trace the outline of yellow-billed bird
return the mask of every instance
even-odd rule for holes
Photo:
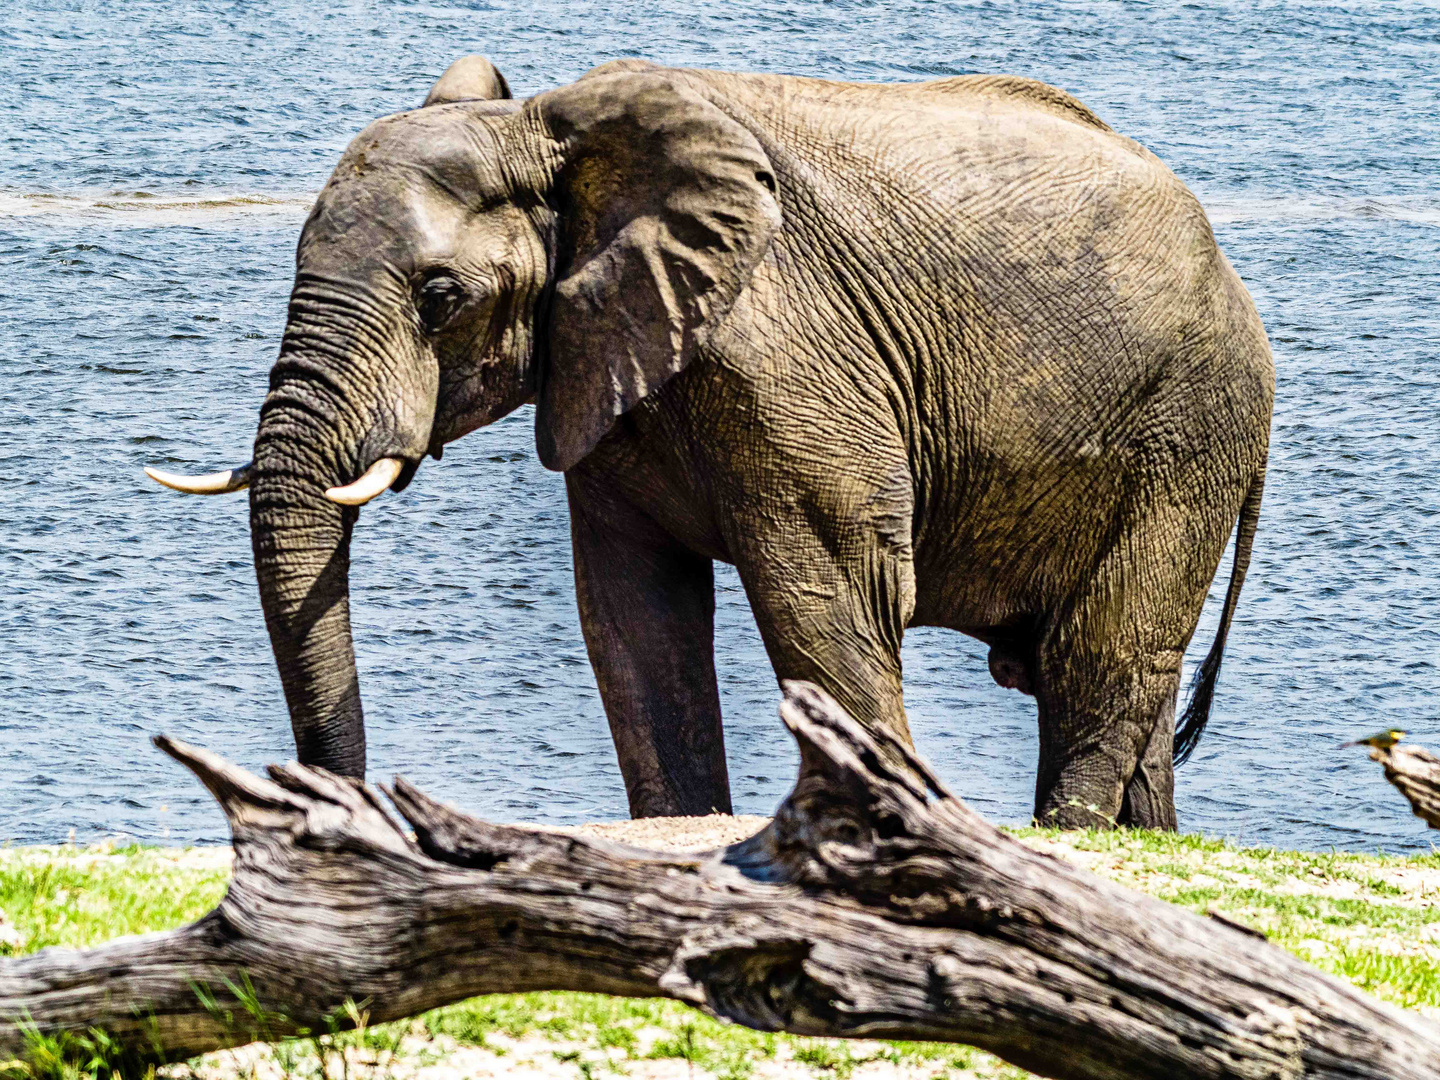
[[[1341,744],[1341,748],[1356,746],[1366,746],[1381,750],[1389,750],[1408,734],[1407,730],[1393,728],[1384,730],[1364,738]]]

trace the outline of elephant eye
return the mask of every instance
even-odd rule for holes
[[[438,332],[452,319],[466,299],[465,290],[459,282],[447,275],[439,275],[429,279],[417,289],[416,304],[417,312],[422,326],[429,333]]]

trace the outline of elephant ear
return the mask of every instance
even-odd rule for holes
[[[422,107],[467,100],[509,100],[512,96],[509,86],[503,75],[485,57],[478,55],[469,55],[454,62],[440,77],[429,92]]]
[[[536,438],[541,463],[552,470],[567,470],[588,454],[619,417],[689,364],[745,286],[781,220],[770,161],[752,134],[701,95],[658,72],[632,70],[591,76],[528,102],[559,149],[551,199],[560,219],[555,280],[546,339],[549,349],[540,366]]]

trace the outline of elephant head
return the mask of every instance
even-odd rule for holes
[[[780,218],[769,160],[752,134],[685,81],[635,61],[610,65],[568,86],[517,103],[495,68],[476,56],[457,63],[439,80],[424,107],[373,122],[351,143],[313,207],[300,238],[287,325],[262,408],[251,464],[230,472],[192,479],[151,471],[156,480],[181,490],[207,494],[249,486],[252,545],[261,599],[302,762],[363,777],[365,742],[348,607],[348,546],[360,503],[409,483],[426,454],[438,459],[445,444],[534,400],[538,454],[548,469],[567,470],[587,455],[620,415],[690,364],[762,258]]]

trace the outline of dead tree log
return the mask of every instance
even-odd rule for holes
[[[1399,790],[1411,804],[1414,814],[1423,820],[1432,828],[1440,828],[1440,759],[1421,747],[1400,743],[1387,750],[1376,749],[1370,750],[1370,757],[1382,764],[1387,780]]]
[[[389,796],[416,833],[412,841],[371,788],[291,764],[260,779],[204,751],[157,739],[204,782],[230,818],[235,850],[234,879],[222,904],[191,926],[75,952],[58,949],[0,962],[0,1048],[22,1052],[21,1017],[48,1033],[102,1026],[138,1054],[171,1058],[323,1024],[348,999],[367,1001],[372,1022],[403,1017],[477,994],[554,988],[676,998],[751,1027],[807,1034],[953,1041],[978,1045],[1039,1074],[1063,1078],[1440,1078],[1440,1029],[1418,1016],[1378,1002],[1253,936],[1120,887],[1019,844],[964,807],[907,748],[864,730],[812,686],[789,684],[781,714],[802,749],[800,779],[770,825],[750,839],[704,855],[661,855],[583,837],[488,824],[442,806],[400,780]]]

